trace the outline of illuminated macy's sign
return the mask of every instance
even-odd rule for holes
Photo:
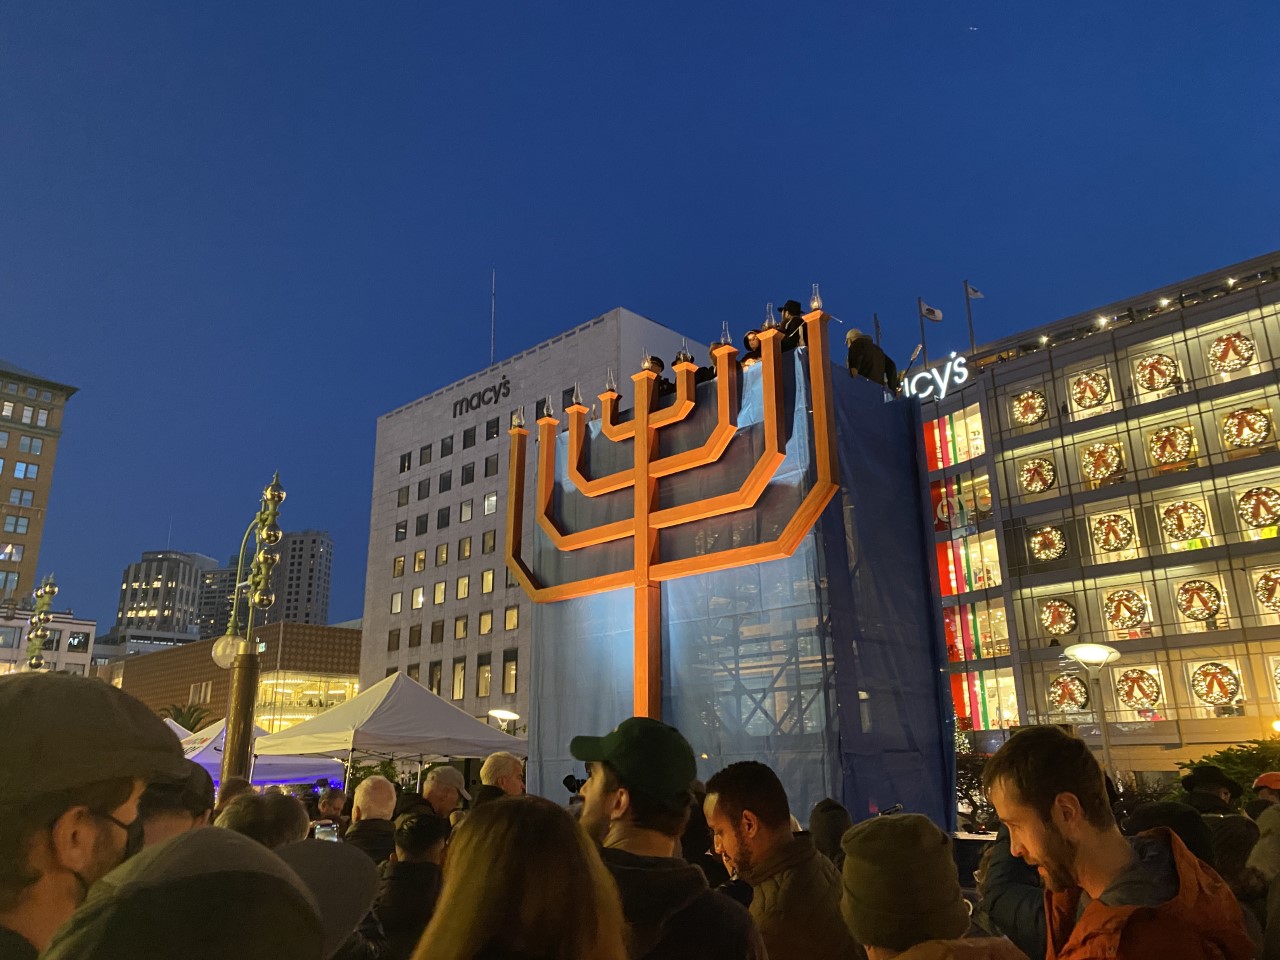
[[[909,397],[914,396],[923,399],[943,399],[952,387],[959,387],[969,379],[970,373],[967,367],[967,358],[952,352],[945,366],[932,368],[903,378],[903,395]]]

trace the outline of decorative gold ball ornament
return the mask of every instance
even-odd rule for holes
[[[1020,425],[1031,425],[1044,421],[1048,413],[1048,405],[1045,393],[1039,390],[1031,389],[1022,392],[1013,397],[1011,404],[1013,420]]]
[[[1085,409],[1094,407],[1106,402],[1110,396],[1110,386],[1109,379],[1104,372],[1093,371],[1084,374],[1074,380],[1071,386],[1071,396],[1077,407]]]
[[[1078,621],[1077,613],[1073,605],[1063,599],[1052,599],[1047,601],[1042,605],[1040,613],[1040,621],[1046,632],[1054,636],[1063,636],[1076,631]]]
[[[1054,709],[1071,712],[1079,712],[1085,710],[1089,703],[1089,693],[1088,686],[1077,676],[1062,673],[1051,682],[1048,693],[1050,706]]]
[[[1045,562],[1059,559],[1066,554],[1067,544],[1065,536],[1061,528],[1054,526],[1046,526],[1032,532],[1029,539],[1030,549],[1032,555],[1035,560]]]
[[[1039,493],[1051,489],[1056,483],[1056,468],[1052,460],[1044,457],[1037,457],[1026,460],[1022,463],[1019,470],[1019,481],[1024,491],[1031,493]]]
[[[1178,609],[1185,616],[1194,621],[1203,622],[1215,618],[1221,610],[1222,604],[1221,592],[1215,584],[1203,579],[1192,579],[1181,584],[1176,591],[1175,601]]]
[[[1234,332],[1216,338],[1210,346],[1208,358],[1209,364],[1215,371],[1223,373],[1237,371],[1249,365],[1257,354],[1252,338],[1242,332]]]
[[[1164,465],[1183,462],[1190,458],[1194,444],[1194,432],[1187,426],[1170,426],[1155,430],[1148,438],[1148,444],[1151,457],[1157,464]]]
[[[1255,583],[1254,595],[1258,602],[1271,611],[1280,612],[1280,568],[1263,572]]]
[[[1184,541],[1200,537],[1207,531],[1208,517],[1202,506],[1194,501],[1180,500],[1167,505],[1161,512],[1160,519],[1161,530],[1168,539],[1175,541]]]
[[[1123,465],[1123,451],[1120,444],[1112,442],[1099,442],[1085,447],[1081,454],[1082,468],[1087,478],[1094,481],[1099,481],[1113,477],[1122,471]]]
[[[1141,357],[1136,364],[1136,380],[1139,387],[1147,393],[1166,389],[1174,383],[1178,375],[1178,365],[1176,359],[1162,352]]]
[[[1115,629],[1134,629],[1145,621],[1148,610],[1146,600],[1135,591],[1128,589],[1121,589],[1108,594],[1103,602],[1106,619]]]
[[[1118,697],[1128,708],[1136,710],[1151,709],[1160,702],[1162,692],[1159,680],[1152,672],[1138,667],[1123,672],[1117,680],[1116,687]]]
[[[1191,678],[1192,690],[1196,697],[1206,704],[1219,705],[1233,702],[1240,691],[1241,685],[1238,675],[1228,666],[1218,662],[1204,663],[1194,671]]]
[[[1228,414],[1223,421],[1223,434],[1228,443],[1239,448],[1253,447],[1263,443],[1271,436],[1271,422],[1269,414],[1265,411],[1255,407],[1245,407]]]
[[[1091,537],[1097,549],[1101,552],[1113,552],[1126,549],[1134,542],[1135,530],[1133,523],[1122,514],[1107,514],[1094,518],[1091,527]]]
[[[1280,524],[1280,492],[1271,487],[1261,486],[1247,490],[1237,501],[1238,514],[1242,522],[1251,528],[1260,528]]]

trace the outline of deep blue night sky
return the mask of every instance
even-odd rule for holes
[[[1280,247],[1274,3],[926,1],[699,4],[367,3],[48,3],[0,9],[0,356],[81,388],[68,407],[40,569],[57,573],[66,603],[111,627],[121,569],[147,548],[230,554],[274,468],[289,490],[283,524],[331,529],[337,545],[331,619],[361,615],[375,417],[488,363],[489,268],[498,267],[498,354],[506,355],[620,304],[706,340],[728,319],[736,335],[759,321],[766,300],[803,299],[816,279],[834,316],[865,322],[877,310],[899,361],[914,345],[917,295],[947,312],[930,352],[964,343],[962,277],[987,293],[977,307],[980,339],[1013,332]]]

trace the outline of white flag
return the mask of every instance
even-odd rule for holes
[[[967,294],[970,299],[984,299],[984,294],[966,282]]]
[[[936,322],[942,321],[943,315],[942,311],[921,301],[920,308],[921,315],[926,319]]]

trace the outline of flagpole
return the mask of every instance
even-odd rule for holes
[[[877,346],[880,346],[881,340],[881,328],[877,313],[873,313],[873,322],[874,326],[875,342]]]
[[[929,365],[927,347],[927,342],[925,332],[925,319],[923,311],[924,308],[922,298],[917,297],[918,311],[918,316],[920,327],[921,342],[923,354],[924,366],[926,369]]]
[[[971,348],[971,354],[976,353],[976,344],[971,307],[970,286],[967,280],[964,280],[965,300]]]

